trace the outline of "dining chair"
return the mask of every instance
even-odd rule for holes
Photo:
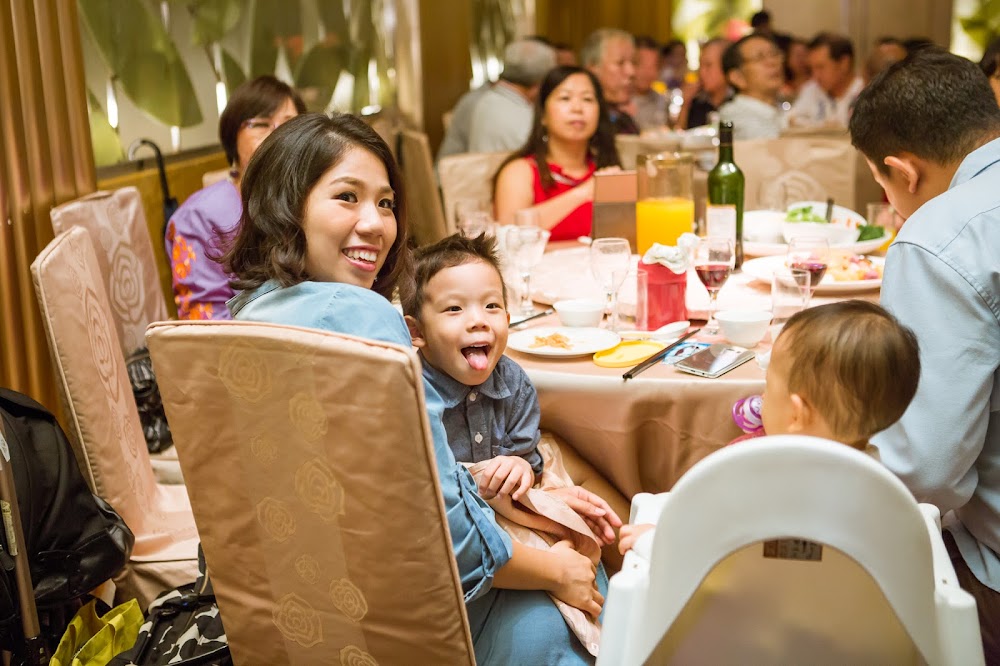
[[[403,128],[399,134],[398,158],[406,185],[407,204],[414,237],[419,246],[435,242],[449,235],[445,220],[437,184],[435,181],[433,159],[426,133]]]
[[[119,599],[137,598],[144,608],[158,593],[193,581],[197,575],[197,531],[184,485],[164,485],[155,481],[124,363],[112,310],[91,236],[83,226],[74,226],[57,236],[37,257],[30,268],[68,419],[67,432],[72,433],[78,461],[92,491],[111,505],[120,514],[135,535],[135,545],[128,566],[116,580]]]
[[[168,416],[176,426],[174,434],[213,585],[236,664],[474,664],[474,654],[436,470],[418,357],[412,349],[323,331],[255,322],[155,322],[146,334]]]
[[[205,172],[202,176],[202,188],[208,187],[229,177],[230,172],[229,168],[214,170]]]
[[[472,199],[491,203],[493,199],[493,183],[496,172],[509,153],[503,151],[495,153],[465,153],[447,156],[441,159],[438,164],[438,175],[441,188],[448,233],[455,233],[458,228],[455,214],[456,202],[462,199]]]
[[[682,149],[681,135],[677,133],[666,133],[658,135],[633,135],[619,134],[614,137],[622,169],[631,170],[636,169],[638,154],[674,153]]]
[[[50,213],[54,234],[58,235],[75,226],[86,228],[93,242],[100,274],[110,303],[112,318],[123,360],[145,345],[145,329],[151,322],[168,319],[169,315],[162,291],[154,253],[139,191],[130,186],[111,191],[99,191],[53,208]],[[173,446],[150,456],[155,475],[160,482],[178,484],[183,482]]]
[[[881,663],[982,664],[984,660],[975,600],[959,586],[941,536],[940,517],[936,507],[917,503],[902,482],[872,458],[845,445],[809,436],[768,436],[725,448],[698,462],[667,494],[638,494],[632,501],[632,522],[653,522],[657,529],[642,536],[626,557],[622,571],[610,581],[598,664],[683,663]]]

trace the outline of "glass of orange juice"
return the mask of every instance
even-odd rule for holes
[[[692,194],[693,158],[690,154],[676,153],[638,155],[637,165],[636,241],[638,254],[642,255],[655,243],[666,245],[676,245],[678,237],[684,232],[694,232],[694,203]]]

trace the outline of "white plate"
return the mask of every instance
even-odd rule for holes
[[[816,293],[830,294],[849,293],[868,291],[880,288],[882,283],[882,279],[877,279],[850,281],[836,281],[827,273],[815,289]],[[744,262],[742,269],[745,274],[758,281],[770,284],[775,270],[784,266],[785,257],[763,257],[749,260]],[[879,257],[869,257],[875,264],[884,265],[884,259]]]
[[[537,327],[511,333],[508,339],[508,348],[523,353],[548,357],[571,357],[588,355],[614,347],[621,342],[621,338],[609,330],[594,328],[544,327]],[[538,337],[546,337],[555,333],[560,333],[569,339],[570,349],[546,346],[538,347],[532,347]]]
[[[752,242],[744,240],[743,246],[745,255],[759,257],[768,257],[778,255],[785,256],[788,246],[784,243],[770,243]],[[884,235],[879,238],[854,243],[844,246],[830,246],[835,249],[848,251],[854,254],[866,254],[878,250],[887,240]]]

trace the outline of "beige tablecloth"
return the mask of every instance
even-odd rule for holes
[[[525,369],[538,391],[542,416],[541,427],[561,436],[628,498],[638,492],[660,492],[669,490],[677,479],[696,462],[741,434],[731,418],[731,407],[737,399],[764,391],[764,374],[755,360],[751,361],[719,378],[706,379],[683,373],[662,363],[632,380],[624,381],[621,376],[627,369],[601,368],[588,357],[560,360],[529,355],[509,350],[507,354]],[[540,325],[558,325],[555,316],[540,319]],[[755,351],[765,352],[770,346],[764,342]]]
[[[543,428],[557,433],[629,498],[637,492],[666,492],[692,464],[741,435],[730,414],[735,400],[764,391],[764,373],[755,359],[717,379],[706,379],[681,372],[663,363],[626,382],[621,378],[626,369],[603,368],[594,364],[590,356],[571,359],[551,359],[508,350],[508,355],[524,367],[536,387],[540,399]],[[550,302],[560,297],[599,296],[599,290],[589,273],[588,248],[564,245],[546,254],[536,273],[534,293],[539,301]],[[734,274],[719,293],[719,308],[770,310],[770,286],[757,284],[744,274]],[[689,276],[687,303],[691,320],[702,319],[707,315],[708,294],[693,273]],[[854,297],[877,300],[878,290],[842,296],[814,296],[813,305]],[[634,312],[635,289],[634,278],[621,289],[622,310]],[[528,325],[547,326],[560,325],[555,315],[536,320]],[[760,354],[770,348],[769,337],[754,350]],[[722,342],[697,336],[695,340]]]

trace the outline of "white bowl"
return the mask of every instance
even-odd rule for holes
[[[731,343],[742,347],[751,348],[760,343],[766,333],[771,320],[771,313],[767,311],[754,311],[728,310],[716,313],[716,318],[719,323],[723,337]]]
[[[763,210],[744,211],[743,224],[743,240],[748,242],[765,243],[779,243],[783,242],[782,226],[786,215],[782,211]]]
[[[563,325],[569,327],[598,327],[603,317],[604,311],[604,304],[596,300],[580,299],[572,299],[559,301],[553,304],[560,320]]]
[[[794,237],[810,237],[826,239],[831,247],[855,244],[860,233],[859,229],[832,223],[792,222],[782,222],[782,234],[786,242],[790,242]]]

